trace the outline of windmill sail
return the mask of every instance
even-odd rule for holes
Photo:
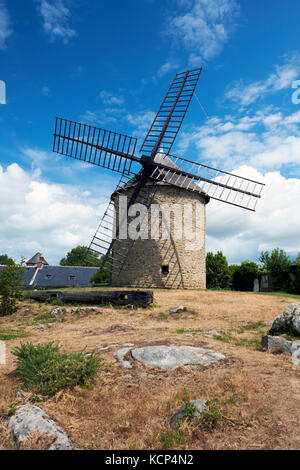
[[[155,165],[153,165],[153,170],[150,175],[151,179],[164,182],[178,187],[195,191],[205,194],[214,199],[249,210],[255,211],[258,200],[260,199],[264,184],[250,179],[194,162],[176,156],[159,153],[159,158],[155,157]]]
[[[59,154],[83,161],[124,174],[133,175],[137,172],[133,170],[132,163],[140,160],[134,156],[137,142],[137,139],[133,137],[81,123],[60,118],[56,118],[53,147],[53,151]]]
[[[199,78],[202,68],[180,73],[178,73],[173,80],[154,120],[145,138],[140,150],[143,154],[154,158],[161,146],[167,154],[169,153],[177,135],[187,111]]]

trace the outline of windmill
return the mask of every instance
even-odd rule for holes
[[[173,155],[170,152],[192,99],[202,68],[176,74],[168,90],[140,149],[141,157],[136,154],[137,139],[130,136],[57,117],[55,125],[53,151],[59,154],[81,160],[121,174],[120,181],[98,226],[87,253],[87,257],[92,264],[101,259],[101,269],[110,269],[112,285],[150,286],[163,287],[205,287],[205,251],[204,242],[196,251],[188,246],[185,240],[177,241],[162,215],[163,222],[169,231],[169,237],[165,239],[157,238],[128,237],[128,215],[135,204],[141,204],[148,209],[157,202],[175,202],[196,204],[200,214],[194,223],[195,228],[200,227],[205,239],[205,206],[210,198],[254,212],[264,185],[259,182]],[[120,195],[126,195],[127,200],[125,216],[120,217]],[[145,219],[148,228],[154,224],[147,212],[139,226],[140,231]],[[121,236],[125,228],[126,236]]]

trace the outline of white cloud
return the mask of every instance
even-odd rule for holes
[[[110,92],[104,90],[102,91],[101,91],[99,95],[101,99],[105,105],[122,106],[124,103],[124,98],[121,96],[116,96],[114,95]]]
[[[69,24],[71,13],[66,4],[66,0],[52,0],[52,2],[45,0],[38,0],[38,9],[41,16],[43,20],[43,28],[45,33],[49,35],[51,42],[58,38],[63,40],[65,44],[69,42],[69,40],[77,34],[75,30],[71,28]]]
[[[258,100],[263,98],[268,95],[272,94],[284,89],[291,88],[293,81],[300,75],[300,54],[295,53],[291,58],[287,59],[285,64],[275,66],[275,71],[268,76],[265,80],[261,80],[246,84],[242,81],[236,82],[230,85],[225,95],[225,99],[238,103],[239,106],[245,107],[256,102]]]
[[[241,117],[227,116],[223,119],[214,117],[207,120],[204,126],[200,128],[196,128],[191,132],[184,132],[178,142],[179,151],[188,155],[189,149],[194,146],[201,152],[200,161],[230,171],[239,164],[248,164],[260,170],[280,169],[285,165],[300,165],[300,130],[297,125],[300,121],[300,111],[284,116],[282,112],[270,107],[262,111],[258,111],[252,115],[248,115]]]
[[[144,138],[147,131],[149,130],[152,123],[155,117],[155,113],[151,111],[143,111],[145,112],[140,112],[133,114],[128,113],[125,117],[128,123],[132,126],[133,126],[134,130],[133,132],[135,136]]]
[[[300,195],[300,179],[294,178],[287,178],[276,171],[268,172],[263,176],[254,168],[249,166],[240,168],[233,171],[259,181],[264,181],[266,185],[257,208],[257,212],[251,212],[219,202],[211,200],[207,207],[207,251],[223,251],[230,263],[237,263],[246,259],[257,261],[261,251],[268,250],[279,247],[294,256],[300,249],[299,235],[300,231],[299,205]]]
[[[58,263],[61,257],[65,255],[70,249],[79,244],[85,245],[89,243],[99,220],[99,215],[104,209],[105,204],[99,206],[89,193],[70,185],[49,184],[41,180],[39,171],[32,173],[24,171],[17,163],[9,165],[6,169],[0,166],[0,244],[2,252],[10,255],[19,260],[22,255],[29,258],[36,251],[42,251],[50,263]]]
[[[162,66],[160,66],[157,72],[157,78],[160,78],[168,73],[177,69],[178,68],[178,64],[174,62],[169,60],[170,61],[166,61]]]
[[[0,0],[0,49],[2,49],[6,47],[6,43],[7,39],[11,36],[13,31],[12,32],[11,22],[4,0]]]
[[[43,86],[41,89],[41,94],[45,96],[50,97],[52,93],[51,92],[50,88],[46,86]]]
[[[238,13],[238,8],[236,0],[180,0],[178,2],[179,10],[169,18],[166,34],[186,49],[189,54],[189,65],[196,66],[200,64],[204,61],[210,60],[219,55],[222,50],[223,46],[228,40]]]

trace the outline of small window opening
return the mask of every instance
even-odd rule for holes
[[[49,280],[52,278],[52,275],[50,274],[46,274],[45,277],[48,281]]]
[[[74,275],[70,275],[69,278],[70,281],[74,281],[76,278],[76,276]]]
[[[162,265],[161,270],[162,268],[162,274],[165,275],[169,274],[169,265]]]

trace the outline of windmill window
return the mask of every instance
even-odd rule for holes
[[[50,280],[52,277],[52,275],[50,274],[46,274],[45,277],[45,279]]]
[[[169,265],[162,265],[161,270],[162,268],[162,274],[165,275],[169,274]]]

